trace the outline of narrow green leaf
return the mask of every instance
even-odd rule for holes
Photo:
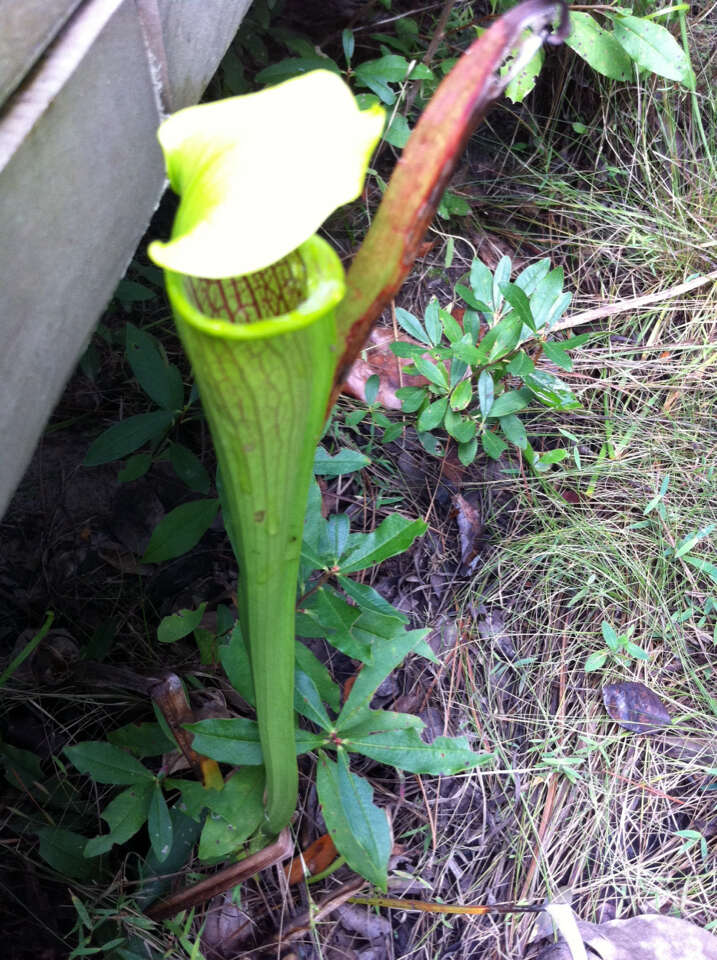
[[[148,817],[151,798],[155,788],[153,783],[142,783],[129,788],[115,797],[102,813],[102,817],[110,827],[110,833],[93,838],[87,842],[83,852],[86,857],[95,857],[109,851],[113,845],[125,843],[141,829]]]
[[[107,736],[110,743],[119,748],[129,750],[139,758],[159,755],[170,752],[176,749],[176,745],[173,740],[168,739],[159,724],[149,722],[140,724],[131,723],[110,732]]]
[[[564,274],[561,266],[552,270],[539,281],[534,292],[530,297],[529,303],[536,327],[539,331],[547,323],[551,309],[561,296],[564,282]]]
[[[165,617],[161,620],[157,630],[157,638],[160,643],[173,643],[187,636],[198,627],[203,617],[207,605],[204,601],[196,610],[184,609]]]
[[[348,750],[358,752],[375,760],[413,773],[439,775],[452,775],[475,766],[481,762],[481,757],[472,751],[464,737],[455,738],[437,737],[432,744],[424,743],[418,730],[409,728],[365,736],[358,736],[345,734],[342,738]]]
[[[536,326],[532,314],[528,298],[524,292],[519,286],[509,283],[501,283],[500,288],[501,292],[510,305],[520,318],[523,324],[535,332]]]
[[[333,477],[345,475],[356,472],[370,465],[371,461],[365,454],[346,448],[341,449],[338,453],[332,456],[320,445],[316,451],[314,462],[314,471],[316,475]]]
[[[184,391],[180,373],[177,367],[167,362],[155,338],[147,332],[127,322],[126,331],[126,352],[128,361],[139,384],[146,394],[161,408],[171,411],[179,410],[183,407]]]
[[[88,467],[102,465],[125,457],[149,441],[160,438],[172,424],[174,417],[172,411],[161,410],[130,417],[112,426],[93,441],[82,463]]]
[[[516,312],[512,311],[500,321],[486,336],[483,347],[490,346],[489,359],[492,363],[512,352],[519,344],[523,328],[523,322]]]
[[[518,276],[515,281],[515,285],[519,287],[525,293],[527,297],[531,296],[540,280],[550,271],[550,258],[545,258],[537,262],[526,267]]]
[[[39,854],[42,859],[62,875],[80,881],[90,880],[96,873],[96,866],[84,857],[83,851],[89,839],[72,831],[57,827],[44,827],[37,830],[37,835],[39,839]]]
[[[525,409],[528,405],[527,401],[523,393],[519,391],[507,391],[499,396],[490,407],[489,412],[489,417],[501,418]]]
[[[493,312],[492,308],[488,305],[490,301],[485,302],[477,298],[469,287],[462,284],[456,284],[455,291],[458,296],[473,309],[490,316]]]
[[[429,405],[424,409],[418,418],[416,426],[417,430],[427,432],[437,428],[441,424],[448,405],[448,397],[442,397]]]
[[[326,667],[304,644],[297,640],[295,646],[295,657],[297,669],[302,671],[311,678],[320,694],[322,700],[327,703],[337,714],[340,708],[340,690],[338,686],[332,679]]]
[[[526,376],[525,383],[532,393],[546,406],[561,411],[566,411],[581,408],[580,403],[566,384],[557,377],[545,371],[537,370]]]
[[[608,654],[604,652],[596,652],[590,655],[589,655],[585,662],[584,670],[587,674],[601,669],[607,660]]]
[[[69,747],[65,747],[63,751],[75,768],[100,783],[119,785],[150,783],[154,781],[154,775],[136,759],[118,747],[102,741],[88,741]]]
[[[330,58],[317,55],[313,57],[298,57],[286,58],[263,69],[253,78],[258,84],[272,85],[277,84],[294,77],[316,70],[329,70],[338,74],[342,73],[339,66]]]
[[[220,646],[219,651],[219,659],[232,686],[250,705],[255,705],[255,694],[247,646],[244,640],[239,622],[236,621],[229,638],[229,642]]]
[[[375,589],[370,586],[341,575],[337,577],[340,588],[357,602],[363,612],[370,611],[377,613],[385,617],[393,618],[404,624],[408,624],[408,617],[383,598]]]
[[[462,411],[470,404],[472,397],[472,385],[470,379],[466,379],[458,383],[451,396],[450,402],[451,408],[455,411]]]
[[[173,836],[172,820],[159,781],[153,790],[149,806],[148,817],[148,830],[152,848],[159,863],[164,862],[171,851]]]
[[[449,385],[445,369],[440,365],[436,365],[431,361],[424,357],[418,357],[414,360],[414,364],[419,373],[432,383],[442,389],[448,390]]]
[[[572,49],[594,69],[604,76],[623,81],[629,80],[632,74],[632,66],[630,58],[612,33],[602,28],[589,13],[572,10],[570,14],[571,33],[565,42]]]
[[[527,446],[527,434],[524,426],[521,420],[515,415],[510,415],[500,419],[500,427],[507,440],[512,443],[521,450],[525,450]]]
[[[196,455],[182,444],[174,442],[170,444],[168,452],[170,462],[177,475],[192,491],[204,494],[209,493],[210,483],[210,476]]]
[[[255,722],[244,718],[215,718],[187,725],[187,729],[194,734],[193,746],[196,751],[220,762],[236,765],[258,766],[263,763],[258,727]],[[298,755],[314,750],[325,742],[325,736],[317,735],[298,729],[296,729],[296,751]]]
[[[142,561],[146,563],[159,563],[182,555],[194,547],[210,527],[219,509],[219,499],[207,499],[194,501],[179,506],[166,515],[154,529]]]
[[[415,630],[396,635],[375,648],[372,661],[361,670],[343,707],[336,723],[336,729],[340,731],[349,728],[360,719],[361,713],[367,709],[374,694],[380,684],[391,672],[417,645],[425,637],[425,630]]]
[[[450,313],[442,307],[439,312],[440,318],[445,336],[451,342],[458,340],[463,336],[463,331],[460,325]]]
[[[403,412],[410,413],[416,412],[422,405],[428,396],[428,390],[424,387],[403,387],[396,390],[396,397],[401,400]]]
[[[127,459],[123,468],[119,470],[117,477],[119,483],[129,483],[134,481],[145,475],[151,466],[153,461],[153,456],[147,452],[142,454],[135,454]]]
[[[472,262],[470,272],[470,285],[476,298],[484,304],[490,303],[492,299],[493,283],[493,275],[489,268],[479,259],[475,258]]]
[[[333,725],[327,713],[315,684],[311,678],[298,669],[295,674],[295,710],[325,731],[330,731]]]
[[[498,460],[507,447],[506,443],[496,434],[486,429],[481,435],[481,441],[484,452],[492,459]]]
[[[685,81],[689,74],[689,62],[684,50],[668,30],[660,24],[642,17],[620,16],[615,19],[613,29],[614,37],[632,59],[640,66],[662,77],[681,82]]]
[[[430,300],[425,312],[424,319],[424,325],[430,341],[433,346],[438,345],[442,338],[442,334],[443,328],[440,317],[440,308],[437,300],[435,297]]]
[[[317,792],[322,813],[330,835],[337,849],[345,858],[350,867],[382,890],[387,889],[387,870],[391,847],[391,835],[385,812],[374,805],[372,789],[366,781],[358,777],[349,770],[347,761],[342,750],[337,764],[321,752],[317,769]]]
[[[384,710],[373,710],[367,708],[361,711],[349,728],[341,731],[341,740],[353,741],[371,734],[411,728],[419,731],[425,729],[425,723],[417,715]]]
[[[416,340],[429,346],[431,345],[430,339],[419,320],[412,314],[403,308],[397,307],[395,313],[397,322],[403,330]]]
[[[488,369],[483,369],[478,378],[477,387],[480,411],[484,419],[487,417],[494,402],[494,381],[492,375]]]
[[[543,342],[543,353],[549,360],[561,368],[567,371],[572,370],[573,364],[571,358],[566,352],[569,348],[562,343],[552,341]]]
[[[465,466],[469,466],[474,461],[477,451],[477,438],[474,437],[473,439],[463,444],[459,444],[458,449],[458,456],[461,463]]]
[[[384,560],[406,550],[416,538],[425,532],[427,525],[423,520],[411,520],[396,513],[385,518],[376,530],[369,534],[352,534],[349,539],[349,547],[346,554],[341,560],[340,566],[342,574],[352,573],[380,563]]]

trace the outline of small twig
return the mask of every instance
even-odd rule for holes
[[[294,919],[289,927],[283,930],[268,942],[262,945],[262,949],[265,949],[287,943],[311,932],[313,926],[328,914],[346,902],[355,902],[353,895],[366,885],[366,881],[362,878],[358,877],[344,884],[336,891],[323,898],[317,905],[304,912]]]
[[[648,306],[689,292],[712,282],[717,282],[717,269],[705,275],[655,293],[632,298],[616,303],[582,312],[558,323],[551,327],[551,332],[576,327],[592,321]]]
[[[429,913],[464,915],[478,915],[544,912],[544,905],[521,905],[516,903],[500,904],[490,904],[457,905],[428,902],[419,900],[384,897],[350,897],[349,902],[358,904]]]
[[[153,920],[163,920],[183,910],[190,909],[229,889],[259,872],[287,859],[293,853],[293,843],[288,829],[284,829],[275,842],[241,861],[223,869],[196,884],[173,895],[153,906],[145,912]]]

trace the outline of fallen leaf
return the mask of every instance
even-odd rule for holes
[[[591,956],[598,956],[604,960],[717,960],[717,937],[686,920],[657,914],[645,914],[628,919],[614,920],[601,924],[578,921],[577,926],[583,940],[591,949]],[[535,960],[573,960],[566,942],[548,945]]]
[[[296,884],[302,881],[305,875],[313,876],[322,872],[328,868],[338,855],[337,851],[332,839],[327,833],[319,837],[304,850],[301,855],[296,857],[284,868],[289,884]]]
[[[466,500],[461,494],[454,494],[453,501],[459,533],[461,549],[461,559],[463,571],[468,574],[472,573],[476,565],[480,553],[484,545],[484,537],[485,525],[477,508]]]
[[[659,697],[641,682],[625,682],[605,685],[602,692],[604,705],[610,717],[624,728],[634,733],[645,734],[654,733],[671,724],[671,718]]]
[[[345,929],[358,934],[370,941],[390,935],[391,929],[391,923],[387,918],[376,913],[365,907],[349,904],[343,904],[338,911],[341,924]]]
[[[376,401],[389,410],[401,410],[401,402],[396,396],[395,391],[401,386],[425,386],[428,382],[423,376],[411,376],[399,373],[413,361],[406,358],[398,358],[390,351],[390,345],[395,339],[392,331],[384,327],[377,327],[372,330],[362,356],[354,362],[342,391],[366,403],[365,390],[366,381],[373,375],[379,376],[379,388]],[[418,345],[418,341],[405,336],[401,341]]]

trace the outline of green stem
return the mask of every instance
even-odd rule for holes
[[[296,806],[298,780],[295,749],[294,679],[295,601],[304,517],[315,449],[319,439],[337,357],[334,313],[344,290],[343,271],[338,257],[324,241],[314,236],[283,260],[257,273],[216,281],[167,272],[167,286],[181,339],[191,361],[217,452],[239,562],[239,616],[249,648],[260,736],[266,772],[266,828],[277,834],[288,822]]]

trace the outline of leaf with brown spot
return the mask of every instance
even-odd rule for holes
[[[655,733],[671,724],[671,718],[659,697],[642,683],[625,681],[620,683],[604,685],[602,692],[604,705],[611,718],[624,728],[634,733],[645,734]]]

